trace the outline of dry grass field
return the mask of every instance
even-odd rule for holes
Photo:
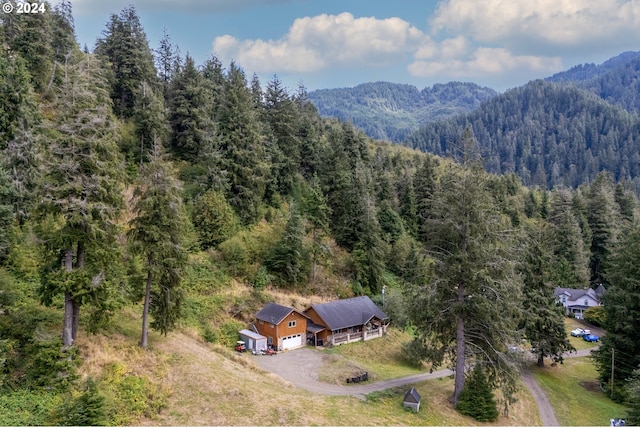
[[[478,423],[457,413],[447,401],[453,390],[453,380],[448,378],[426,381],[415,386],[423,398],[421,410],[418,414],[404,410],[401,406],[402,396],[406,390],[388,390],[371,394],[364,400],[348,396],[323,396],[296,388],[279,377],[260,370],[249,355],[239,355],[223,347],[204,343],[189,332],[174,332],[165,337],[150,334],[150,349],[145,351],[137,346],[136,328],[137,316],[134,312],[123,313],[119,325],[133,325],[116,334],[80,337],[82,354],[85,360],[82,370],[86,375],[99,376],[102,369],[116,362],[124,366],[131,375],[144,376],[156,384],[166,395],[166,406],[156,415],[140,419],[134,424],[149,425],[531,425],[539,424],[537,406],[526,390],[519,393],[519,401],[512,408],[509,417],[501,417],[493,424]],[[394,356],[381,354],[377,366],[393,363]],[[371,354],[367,355],[370,360],[375,357]]]

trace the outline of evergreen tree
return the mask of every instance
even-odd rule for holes
[[[604,325],[606,333],[601,339],[601,346],[593,352],[595,363],[599,373],[600,382],[607,388],[607,392],[615,401],[622,402],[625,397],[624,389],[625,381],[632,377],[633,372],[640,364],[640,342],[637,338],[637,332],[640,327],[640,227],[636,224],[622,232],[619,242],[616,244],[610,260],[610,267],[606,276],[609,286],[603,296],[602,301],[606,315]],[[611,367],[613,358],[616,367]],[[611,376],[615,370],[613,383]]]
[[[148,314],[152,314],[154,319],[152,326],[165,334],[174,327],[180,313],[182,299],[181,280],[181,272],[187,260],[187,254],[184,244],[185,227],[188,220],[182,202],[182,186],[175,176],[170,163],[163,159],[160,145],[156,139],[150,161],[143,167],[138,185],[134,194],[135,201],[133,210],[136,216],[130,221],[131,228],[128,233],[134,252],[144,257],[146,276],[142,322],[142,330],[141,347],[146,348],[148,344]]]
[[[422,164],[417,170],[414,179],[414,184],[416,204],[417,226],[417,237],[422,241],[426,241],[428,230],[424,228],[428,223],[431,217],[432,202],[436,186],[435,169],[437,165],[437,161],[429,155],[424,160]]]
[[[122,188],[122,163],[116,143],[117,134],[104,79],[95,59],[88,54],[77,58],[71,58],[63,68],[63,78],[51,109],[56,114],[48,125],[50,129],[43,161],[44,171],[41,184],[39,210],[43,217],[51,218],[53,224],[42,228],[43,238],[50,256],[49,273],[43,277],[41,293],[45,303],[53,303],[56,294],[64,294],[63,346],[67,348],[73,345],[77,335],[80,307],[90,301],[98,305],[104,303],[109,288],[112,269],[117,265],[114,260],[117,255],[116,237],[117,233],[116,221],[123,205]]]
[[[154,86],[157,80],[154,66],[153,57],[148,41],[134,6],[130,5],[121,11],[119,15],[112,14],[106,28],[103,32],[103,37],[97,41],[95,51],[98,56],[104,59],[111,69],[111,95],[116,115],[120,117],[129,117],[133,116],[136,100],[136,93],[142,81]]]
[[[296,205],[291,202],[290,207],[289,218],[285,227],[283,236],[275,246],[272,252],[265,260],[265,266],[272,272],[278,275],[282,283],[286,285],[297,285],[308,277],[308,254],[303,245],[304,229],[301,216]]]
[[[294,103],[278,78],[274,77],[268,84],[264,96],[264,101],[266,120],[269,126],[276,146],[280,155],[273,165],[275,169],[273,175],[276,181],[276,191],[283,195],[291,192],[295,176],[298,172],[300,163],[300,143],[297,133],[297,112]]]
[[[312,286],[315,282],[317,264],[319,259],[323,252],[326,252],[326,248],[321,244],[322,239],[329,229],[329,221],[330,209],[320,186],[319,180],[315,174],[304,196],[303,205],[304,212],[310,224],[313,238],[311,254],[312,256],[312,264],[310,280]]]
[[[176,49],[171,42],[171,38],[167,31],[166,26],[163,29],[163,35],[159,43],[159,47],[154,52],[155,54],[154,59],[160,82],[162,86],[162,91],[165,102],[167,102],[170,85],[176,71],[175,66],[176,63],[179,59]]]
[[[9,231],[13,218],[13,207],[9,201],[15,197],[13,197],[14,189],[9,180],[9,177],[2,167],[0,167],[0,265],[2,265],[8,249],[9,249]]]
[[[522,326],[526,337],[531,344],[537,357],[537,363],[539,367],[544,367],[544,358],[549,356],[553,358],[554,362],[562,362],[564,353],[568,351],[576,351],[568,339],[564,324],[564,307],[556,302],[554,291],[555,287],[553,283],[549,281],[549,272],[550,256],[548,252],[548,235],[543,229],[543,224],[534,224],[527,227],[526,232],[524,253],[520,268],[524,283],[523,294],[523,315]]]
[[[456,408],[461,414],[469,416],[481,422],[491,422],[497,419],[499,414],[496,405],[491,386],[486,377],[481,366],[477,365],[471,373],[467,381],[467,385],[461,394],[458,402]]]
[[[599,174],[591,185],[588,192],[587,211],[587,217],[591,235],[590,250],[591,256],[589,265],[590,267],[590,281],[594,287],[605,282],[607,265],[610,251],[616,240],[618,232],[617,229],[621,221],[617,204],[615,198],[613,180],[610,174],[604,172]]]
[[[198,233],[201,247],[204,250],[215,247],[232,236],[239,226],[239,222],[235,213],[226,200],[223,194],[213,190],[209,190],[195,200],[193,211],[193,223]]]
[[[548,221],[550,225],[548,229],[550,246],[553,253],[553,260],[550,280],[558,287],[575,288],[584,288],[589,283],[588,256],[579,223],[574,212],[571,194],[568,190],[559,189],[553,192],[550,212]]]
[[[19,56],[11,58],[0,52],[0,149],[3,153],[0,164],[8,172],[10,181],[14,190],[9,201],[13,204],[15,213],[19,223],[23,223],[28,216],[35,198],[34,190],[39,174],[37,155],[37,143],[38,134],[36,130],[41,121],[34,95],[29,83],[29,77],[24,63]]]
[[[206,154],[214,150],[215,126],[210,111],[212,100],[207,90],[202,76],[196,68],[193,58],[187,55],[184,66],[175,76],[170,87],[169,98],[169,107],[170,111],[169,120],[172,131],[172,137],[171,146],[179,158],[195,163],[202,159]]]
[[[634,426],[635,425],[640,425],[640,369],[636,369],[628,380],[626,385],[627,397],[625,403],[628,409],[626,420],[626,425]]]
[[[153,149],[154,140],[157,138],[162,142],[166,141],[168,130],[168,124],[165,115],[165,110],[163,101],[161,97],[154,93],[153,88],[146,81],[142,81],[136,93],[136,103],[133,115],[133,121],[135,125],[135,133],[139,143],[137,157],[138,163],[142,166],[143,160],[149,158]]]
[[[265,151],[259,133],[259,126],[250,90],[248,89],[245,74],[235,63],[231,63],[225,80],[224,93],[219,113],[219,126],[222,148],[222,168],[226,170],[229,185],[227,189],[226,198],[245,225],[257,220],[259,213],[259,207],[265,193],[268,169],[265,159]]]
[[[417,332],[412,348],[422,358],[432,362],[434,367],[440,366],[445,360],[453,360],[455,372],[453,403],[457,404],[465,387],[465,365],[470,358],[485,362],[492,386],[501,386],[507,403],[511,402],[515,387],[515,369],[508,356],[500,350],[516,340],[514,326],[520,312],[521,285],[515,273],[512,244],[513,237],[508,220],[499,213],[486,186],[486,179],[477,160],[473,157],[472,140],[466,136],[461,143],[463,167],[456,173],[453,166],[441,177],[432,200],[431,212],[424,227],[428,239],[424,242],[427,253],[434,260],[429,282],[415,284],[408,289],[408,300],[412,301],[410,318]]]

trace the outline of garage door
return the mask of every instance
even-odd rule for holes
[[[283,338],[283,349],[286,350],[292,348],[298,347],[302,345],[302,337],[301,333],[296,335],[289,336]]]

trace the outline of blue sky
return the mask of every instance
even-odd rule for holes
[[[243,68],[249,79],[255,71],[264,85],[276,75],[292,90],[301,81],[309,90],[353,86],[361,83],[380,80],[412,84],[420,88],[451,81],[468,81],[503,91],[569,68],[574,65],[588,62],[599,63],[624,51],[640,49],[640,0],[289,0],[72,0],[77,38],[81,46],[85,44],[91,49],[103,30],[110,15],[131,4],[135,5],[152,48],[156,47],[165,28],[183,54],[188,52],[199,65],[214,53],[226,67],[232,59]]]

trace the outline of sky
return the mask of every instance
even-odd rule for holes
[[[156,48],[165,30],[183,55],[189,53],[199,65],[214,55],[227,67],[232,60],[243,68],[249,80],[255,72],[263,86],[276,77],[293,91],[301,83],[309,90],[355,86],[361,83],[377,81],[412,84],[420,89],[452,81],[471,82],[503,91],[584,63],[601,63],[625,51],[640,50],[640,0],[277,0],[71,0],[78,42],[92,49],[104,30],[110,15],[118,13],[130,4],[135,6],[152,48]]]

